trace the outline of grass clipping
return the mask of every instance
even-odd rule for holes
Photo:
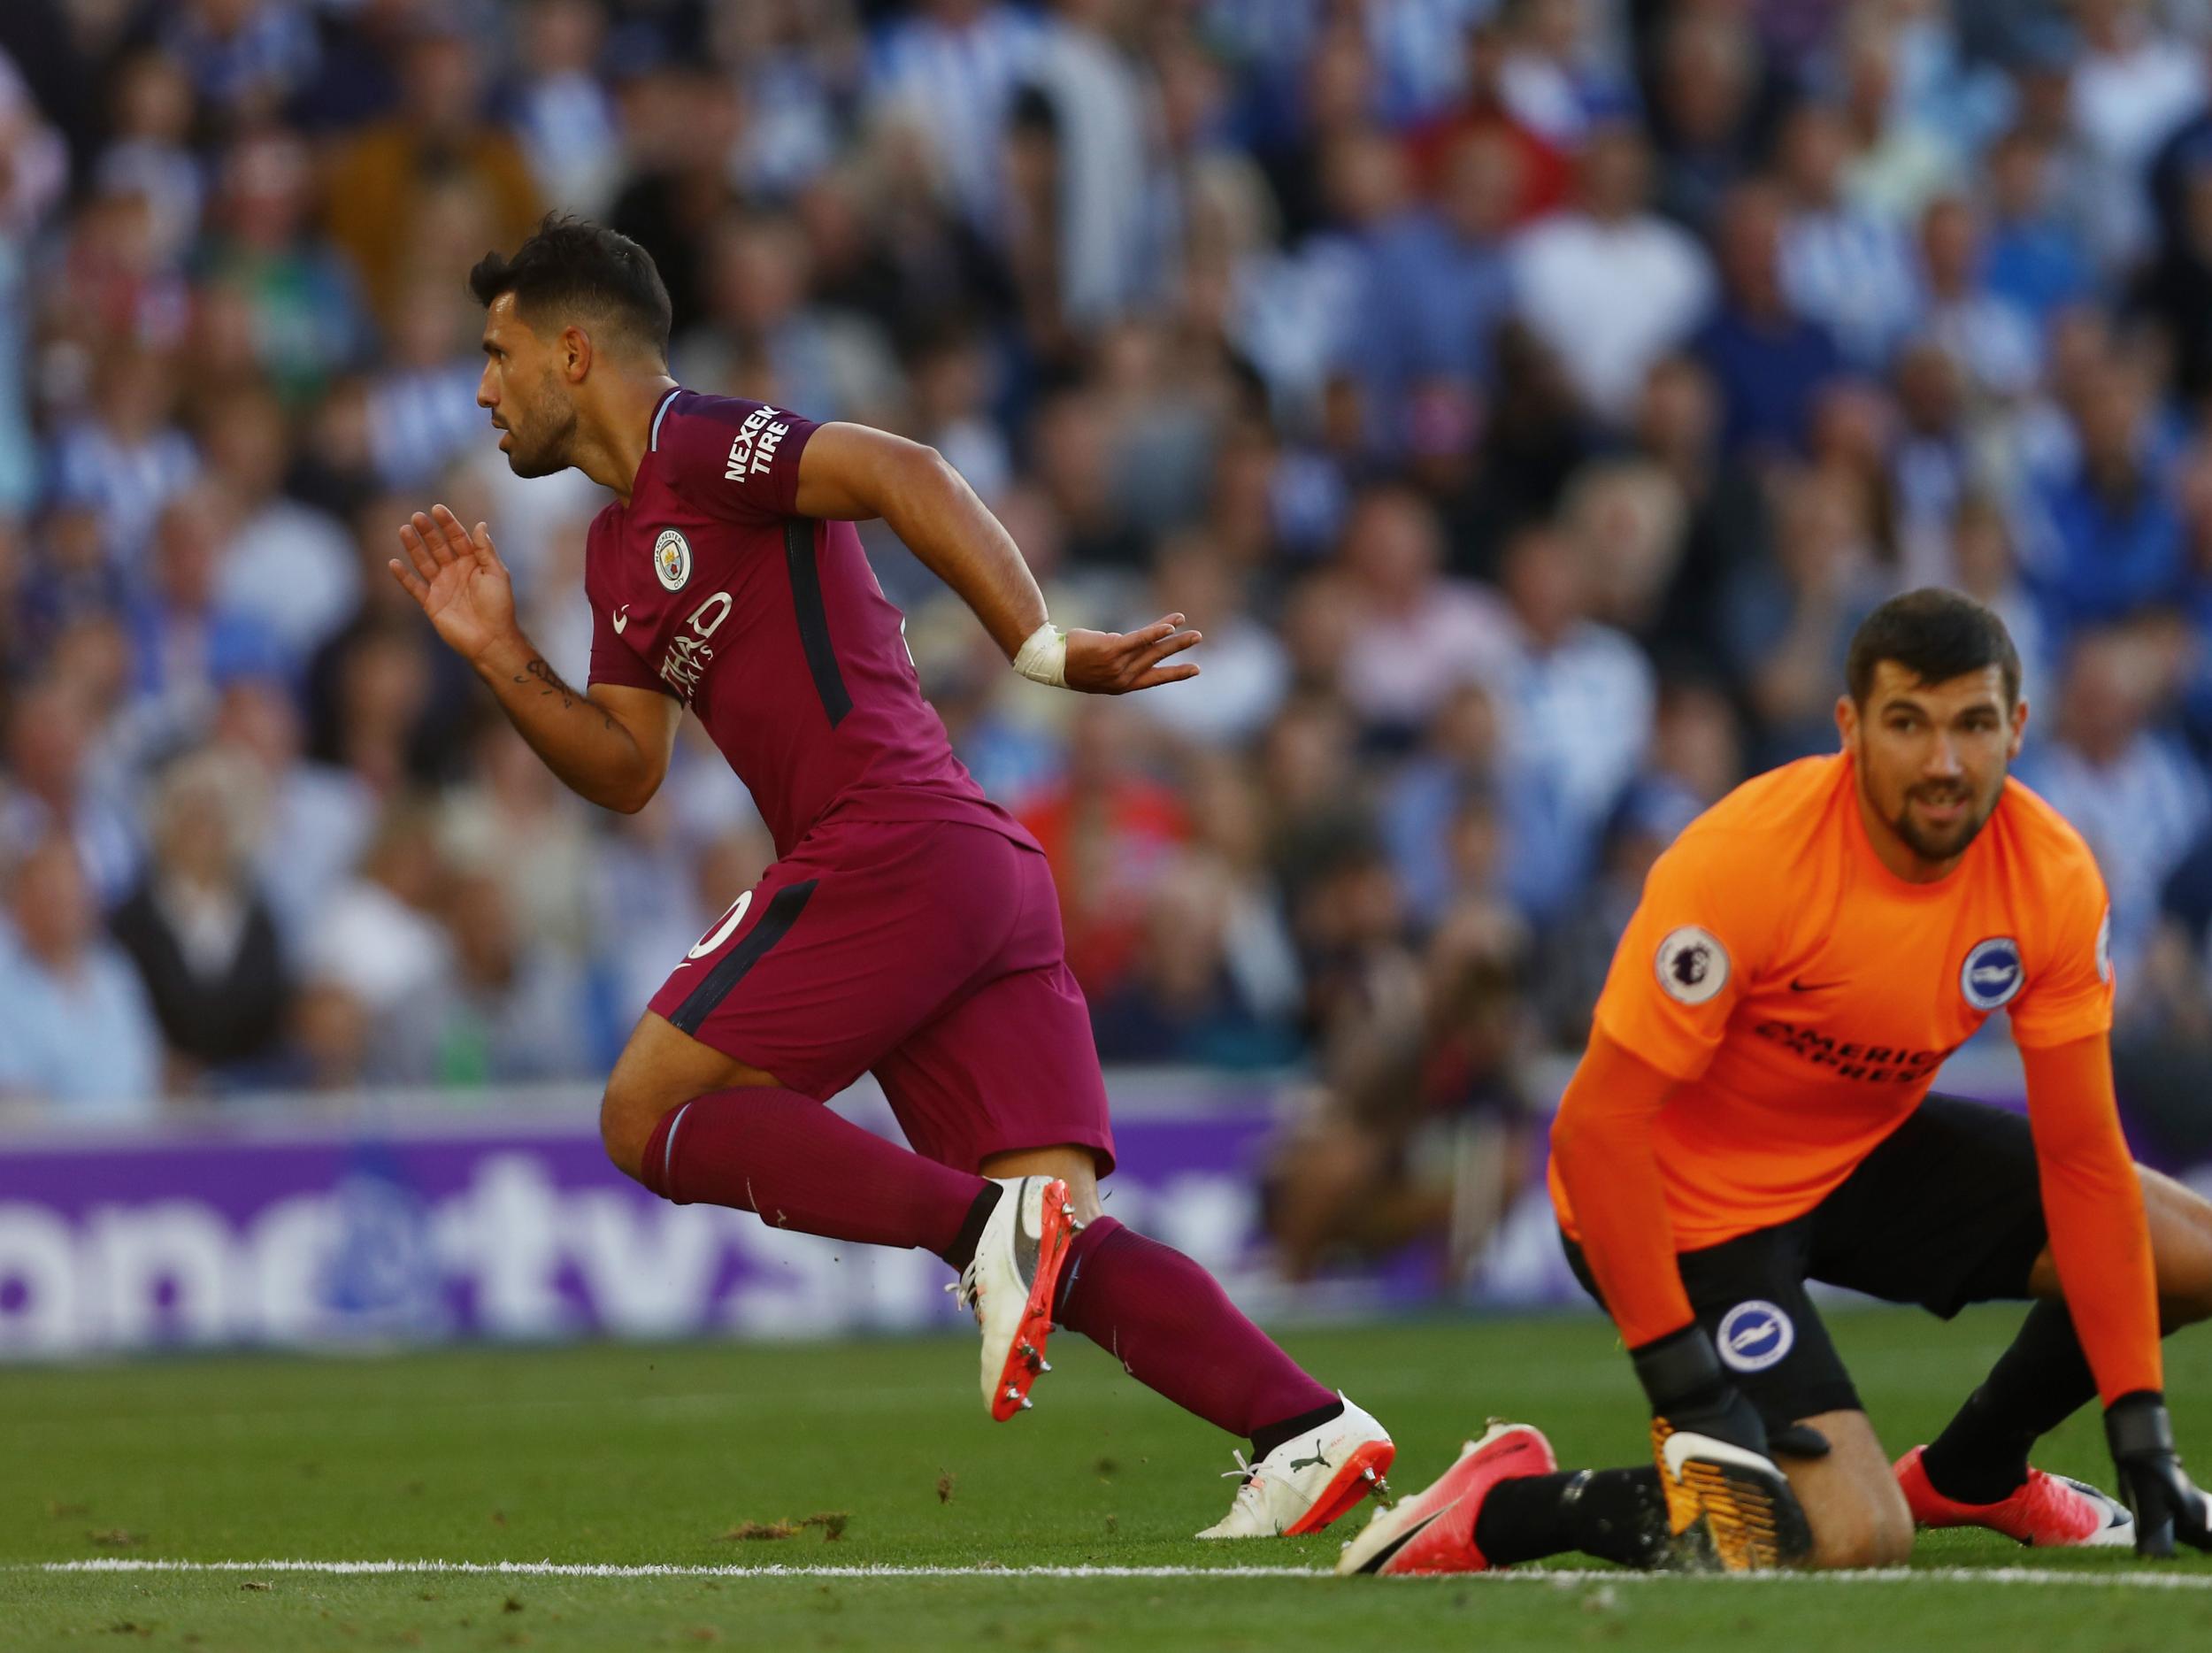
[[[809,1527],[821,1528],[825,1542],[836,1542],[842,1538],[850,1518],[847,1511],[820,1511],[795,1520],[787,1518],[767,1523],[748,1521],[735,1526],[719,1535],[722,1542],[774,1541],[792,1539]]]

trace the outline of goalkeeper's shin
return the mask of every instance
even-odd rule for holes
[[[2122,1396],[2106,1411],[2106,1431],[2118,1472],[2121,1495],[2135,1515],[2137,1555],[2161,1559],[2174,1555],[2177,1540],[2200,1549],[2212,1549],[2212,1497],[2195,1486],[2181,1465],[2166,1407],[2159,1392],[2146,1390]]]

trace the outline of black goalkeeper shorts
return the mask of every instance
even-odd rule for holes
[[[1916,1304],[1947,1319],[1972,1302],[2024,1299],[2047,1235],[2030,1128],[2024,1118],[1985,1104],[1932,1095],[1827,1197],[1798,1219],[1677,1257],[1690,1303],[1738,1385],[1759,1409],[1770,1429],[1826,1411],[1863,1409],[1843,1363],[1804,1288],[1809,1280],[1852,1288],[1890,1302]],[[1578,1244],[1565,1241],[1568,1260],[1584,1288],[1602,1302]]]

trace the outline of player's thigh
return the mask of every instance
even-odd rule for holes
[[[2035,1258],[2047,1241],[2032,1135],[2024,1116],[1986,1104],[1932,1095],[1809,1215],[1809,1277],[1893,1302],[1917,1305],[1947,1319],[1970,1303],[2026,1298]]]
[[[2185,1186],[2156,1171],[2139,1166],[2163,1321],[2168,1328],[2212,1318],[2212,1203]],[[2055,1298],[2062,1295],[2056,1268],[2047,1244],[2036,1257],[2030,1274],[2030,1288],[2035,1296]]]
[[[1821,1316],[1807,1294],[1804,1282],[1805,1227],[1802,1222],[1757,1231],[1716,1246],[1678,1253],[1678,1269],[1698,1323],[1711,1339],[1729,1377],[1754,1404],[1770,1434],[1812,1415],[1863,1411],[1857,1392]],[[1603,1302],[1578,1246],[1568,1242],[1568,1261],[1586,1289]]]
[[[611,1160],[628,1175],[637,1177],[644,1149],[661,1118],[685,1103],[717,1090],[778,1085],[775,1076],[741,1063],[678,1030],[662,1016],[649,1011],[641,1017],[611,1071],[603,1098],[600,1123],[603,1141]]]
[[[911,1147],[938,1162],[994,1175],[1067,1174],[1080,1219],[1096,1213],[1079,1189],[1111,1172],[1113,1145],[1105,1093],[1082,994],[1063,963],[1002,976],[984,984],[902,1042],[874,1068]]]
[[[1820,1432],[1831,1446],[1826,1457],[1780,1458],[1793,1490],[1805,1511],[1814,1541],[1814,1565],[1823,1568],[1863,1568],[1902,1565],[1909,1557],[1915,1527],[1889,1460],[1865,1412],[1855,1408],[1819,1412],[1797,1420]]]
[[[649,1006],[674,1029],[801,1094],[825,1099],[847,1087],[914,1030],[958,997],[995,957],[1010,923],[1004,910],[1013,891],[1002,838],[949,823],[860,823],[812,835],[745,893],[677,965]]]

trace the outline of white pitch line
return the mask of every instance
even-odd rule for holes
[[[397,1560],[325,1561],[290,1559],[203,1562],[146,1558],[102,1557],[42,1564],[38,1570],[51,1573],[302,1573],[334,1576],[435,1574],[562,1578],[719,1578],[1078,1580],[1096,1579],[1330,1579],[1334,1573],[1321,1569],[1248,1565],[1035,1565],[999,1567],[898,1564],[707,1565]],[[1557,1588],[1655,1583],[1786,1584],[1794,1586],[1889,1584],[2016,1584],[2183,1591],[2212,1590],[2212,1572],[2195,1570],[2185,1560],[2171,1571],[2072,1570],[2016,1566],[1880,1569],[1850,1572],[1697,1575],[1530,1568],[1448,1576],[1453,1582],[1547,1584]]]

